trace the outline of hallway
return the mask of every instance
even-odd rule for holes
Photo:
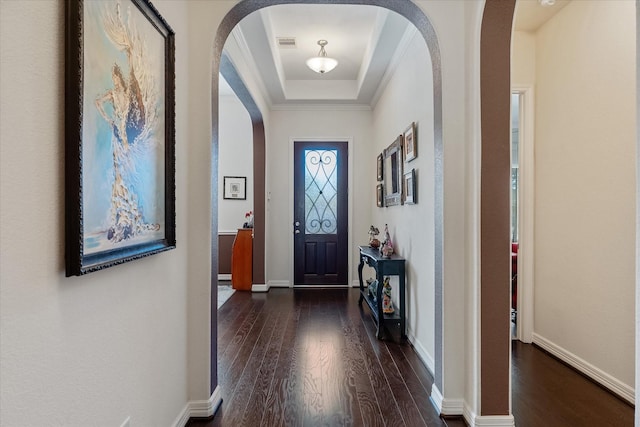
[[[440,420],[428,397],[434,379],[423,366],[412,347],[375,339],[375,328],[367,308],[359,309],[357,289],[309,290],[271,289],[269,293],[236,292],[218,311],[218,334],[219,381],[224,401],[213,420],[192,420],[188,425],[194,427],[235,426],[314,426],[319,425],[464,427],[462,419]],[[633,426],[634,409],[532,345],[513,342],[513,408],[517,427],[590,426]]]

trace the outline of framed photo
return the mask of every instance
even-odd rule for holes
[[[376,189],[376,203],[377,207],[384,207],[384,197],[383,184],[377,184]]]
[[[416,129],[415,122],[414,121],[405,131],[403,135],[403,148],[405,159],[407,163],[411,161],[417,157],[417,146]]]
[[[246,177],[225,176],[223,179],[223,198],[226,199],[242,200],[246,200]]]
[[[404,174],[404,184],[405,204],[417,204],[416,181],[416,174],[415,169],[410,169],[412,170]]]
[[[403,182],[402,139],[402,135],[399,135],[394,142],[389,145],[383,152],[384,164],[384,206],[386,207],[403,204]]]
[[[148,0],[112,0],[100,1],[66,0],[65,136],[65,202],[66,276],[81,275],[175,248],[175,36],[173,31]]]
[[[381,152],[377,157],[377,180],[378,182],[382,181],[384,177],[383,159],[383,155]]]

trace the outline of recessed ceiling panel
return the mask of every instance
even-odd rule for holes
[[[264,9],[263,17],[271,28],[275,37],[295,37],[297,49],[279,49],[285,80],[356,80],[365,54],[368,48],[375,26],[379,8],[371,6],[351,5],[279,5]],[[305,63],[307,59],[318,54],[320,47],[317,42],[322,39],[327,40],[326,52],[329,56],[338,60],[338,66],[332,71],[323,75],[316,73],[308,68]],[[275,47],[277,39],[270,40]]]

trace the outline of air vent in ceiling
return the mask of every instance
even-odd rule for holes
[[[277,39],[277,43],[280,48],[296,48],[296,39],[293,37],[278,37]]]

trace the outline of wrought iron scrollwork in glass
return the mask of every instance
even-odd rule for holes
[[[305,234],[336,234],[337,230],[337,150],[322,150],[306,149],[305,154]]]

